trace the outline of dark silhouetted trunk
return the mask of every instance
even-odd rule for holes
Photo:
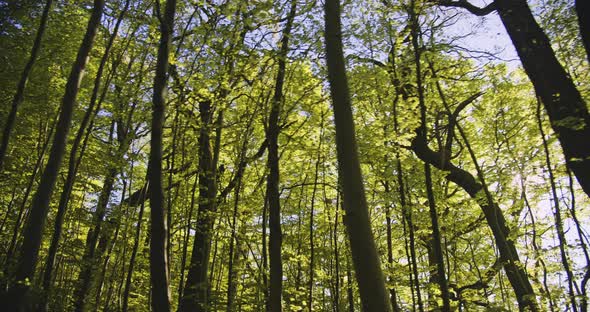
[[[282,242],[279,189],[279,164],[278,139],[280,130],[279,125],[279,120],[283,98],[283,90],[286,68],[286,61],[289,48],[289,41],[292,27],[296,12],[296,0],[292,0],[290,9],[285,27],[282,32],[282,36],[278,58],[278,69],[266,136],[268,143],[268,158],[267,165],[269,169],[267,180],[267,190],[266,188],[269,212],[269,227],[270,231],[269,244],[270,275],[269,292],[269,309],[273,312],[280,312],[282,309],[282,283],[283,275],[281,249]]]
[[[96,209],[93,215],[93,224],[87,235],[85,250],[84,254],[82,258],[81,270],[78,276],[77,286],[74,292],[74,311],[86,311],[90,302],[89,293],[93,283],[95,270],[97,270],[100,258],[97,254],[97,246],[103,225],[103,221],[114,184],[115,178],[117,173],[117,169],[111,168],[105,177],[100,195],[98,201]]]
[[[198,215],[190,266],[187,273],[187,277],[183,295],[179,307],[179,311],[207,311],[208,297],[208,292],[209,262],[211,246],[211,235],[215,219],[217,186],[216,188],[216,166],[213,162],[213,154],[211,150],[210,137],[210,133],[212,122],[211,101],[204,100],[199,103],[201,126],[199,137],[199,194]]]
[[[47,216],[51,196],[63,158],[76,99],[81,79],[98,29],[105,4],[105,0],[95,0],[91,16],[85,34],[66,84],[64,96],[62,100],[61,110],[48,161],[44,170],[25,225],[23,246],[22,245],[18,263],[14,276],[14,285],[9,291],[6,304],[2,304],[7,310],[16,311],[25,310],[30,302],[26,297],[30,286],[22,282],[26,280],[32,280],[37,263],[43,230]]]
[[[129,294],[131,289],[131,285],[133,273],[135,265],[135,261],[137,253],[139,246],[143,216],[145,205],[145,200],[142,200],[139,211],[135,233],[133,246],[129,262],[128,270],[126,276],[124,290],[122,297],[123,298],[122,311],[127,312],[128,310],[128,306]],[[147,188],[145,188],[143,194],[142,192],[142,197],[145,197]]]
[[[164,16],[160,11],[159,2],[156,2],[157,13],[160,18],[160,37],[154,81],[152,107],[151,135],[148,178],[150,187],[149,195],[150,205],[151,232],[150,239],[150,271],[152,296],[151,305],[154,312],[170,312],[169,276],[168,272],[167,245],[168,229],[162,177],[162,153],[163,129],[165,117],[165,97],[167,86],[167,76],[169,64],[169,55],[174,23],[174,18],[176,7],[176,0],[166,0]]]
[[[496,0],[497,10],[521,60],[523,66],[548,114],[553,129],[562,146],[568,167],[572,170],[584,191],[590,196],[590,144],[588,144],[590,136],[590,116],[586,105],[570,76],[566,72],[557,59],[547,37],[535,20],[525,0]],[[578,12],[584,12],[584,6],[577,5]],[[588,34],[585,30],[581,32]],[[587,19],[583,21],[587,23]]]
[[[334,117],[336,129],[336,141],[339,170],[341,181],[344,208],[346,212],[345,223],[349,240],[356,277],[358,283],[362,306],[365,311],[392,311],[386,288],[379,258],[371,228],[359,159],[352,113],[352,107],[346,74],[342,44],[342,38],[340,18],[340,4],[338,0],[327,0],[325,4],[325,30],[326,56],[328,68],[328,77],[330,84],[330,91],[333,103]]]
[[[581,37],[586,51],[587,57],[590,63],[590,2],[586,0],[575,0],[575,7],[577,15],[580,32]]]
[[[525,71],[533,85],[537,95],[541,100],[547,112],[552,127],[561,144],[568,167],[574,174],[586,194],[590,196],[590,144],[586,144],[590,135],[590,115],[586,104],[571,78],[564,69],[556,57],[548,38],[536,21],[528,5],[526,0],[497,0],[483,8],[479,8],[466,1],[436,0],[442,6],[459,7],[464,8],[474,14],[482,16],[497,11],[515,47]],[[588,50],[588,0],[576,0],[576,9],[580,22],[581,35]]]
[[[503,213],[496,203],[489,199],[480,192],[484,192],[483,185],[478,182],[475,177],[468,172],[447,161],[441,165],[442,153],[431,150],[423,136],[417,135],[412,142],[412,149],[420,159],[442,170],[448,172],[446,178],[450,181],[454,182],[465,190],[481,207],[490,228],[494,236],[506,274],[514,289],[519,302],[522,307],[529,306],[537,312],[534,292],[520,261],[518,255],[514,242],[508,239],[509,230],[507,226]]]

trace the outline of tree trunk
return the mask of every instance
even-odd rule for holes
[[[43,143],[28,182],[21,202],[19,206],[19,211],[14,225],[12,231],[12,233],[9,245],[7,249],[3,272],[4,272],[5,277],[9,275],[10,271],[16,260],[13,256],[16,251],[18,238],[21,222],[26,213],[26,208],[27,202],[33,188],[36,177],[39,170],[43,163],[43,159],[47,150],[50,141],[58,120],[57,118],[53,118],[51,126],[46,138]],[[2,280],[2,289],[5,290],[5,284],[6,280]]]
[[[309,226],[310,240],[309,239],[310,247],[309,270],[308,295],[307,302],[309,312],[313,311],[313,297],[314,275],[315,272],[314,269],[315,262],[314,261],[315,252],[314,239],[314,227],[315,201],[317,190],[320,163],[321,159],[322,136],[323,130],[323,117],[322,122],[320,126],[320,135],[317,152],[317,156],[315,166],[314,180],[311,198]]]
[[[184,291],[183,287],[185,282],[185,269],[190,238],[190,233],[192,229],[192,222],[195,203],[196,194],[196,190],[199,182],[198,176],[196,176],[191,189],[191,196],[188,213],[187,215],[186,232],[185,231],[182,247],[183,245],[181,260],[179,284],[178,288],[179,304],[180,305]]]
[[[133,271],[134,271],[135,261],[139,245],[144,209],[145,205],[145,201],[142,201],[139,211],[133,246],[131,255],[130,257],[128,270],[126,275],[123,297],[122,311],[127,312],[128,308],[128,302],[132,279]],[[145,191],[144,191],[142,196],[145,196]]]
[[[559,243],[559,246],[561,261],[567,277],[567,281],[569,288],[568,290],[573,311],[577,312],[576,295],[574,289],[575,282],[573,273],[570,266],[566,249],[567,245],[567,241],[564,230],[559,198],[551,161],[548,143],[546,139],[541,116],[541,103],[538,103],[536,116],[541,136],[547,169],[549,177],[550,186],[554,204],[554,214],[555,227]]]
[[[31,281],[36,267],[45,221],[47,217],[50,199],[63,158],[76,99],[81,79],[98,29],[105,4],[105,0],[95,0],[93,10],[81,45],[66,84],[64,96],[62,100],[61,110],[49,158],[44,171],[32,204],[30,213],[25,226],[24,239],[16,271],[14,275],[14,286],[9,290],[10,294],[6,299],[6,304],[2,305],[8,310],[17,311],[24,310],[30,302],[26,299],[29,288],[23,281],[27,280]]]
[[[88,230],[84,253],[82,260],[81,270],[78,276],[77,286],[74,292],[74,311],[79,312],[86,311],[90,300],[88,296],[94,279],[94,273],[99,263],[99,258],[96,254],[97,245],[103,226],[103,220],[113,187],[117,171],[115,168],[111,168],[105,177],[103,185],[96,209],[93,216],[93,223],[92,228]]]
[[[562,146],[568,167],[572,170],[586,194],[590,196],[590,145],[586,143],[590,137],[590,117],[586,104],[569,75],[565,71],[555,56],[548,38],[535,20],[525,0],[496,0],[497,10],[521,60],[523,66],[547,112],[553,129]],[[584,12],[583,6],[577,5],[578,12]]]
[[[345,222],[349,239],[355,272],[358,283],[362,306],[365,311],[391,311],[388,295],[386,290],[379,257],[371,229],[364,189],[355,134],[350,95],[347,81],[342,44],[342,38],[340,18],[340,4],[338,0],[327,0],[325,4],[325,28],[326,56],[328,68],[328,76],[333,104],[336,133],[337,156],[338,160],[343,192],[343,202],[346,213]]]
[[[296,0],[291,0],[291,5],[286,24],[283,30],[279,54],[278,55],[278,69],[273,98],[266,137],[268,141],[268,160],[267,165],[269,169],[267,180],[267,189],[266,189],[269,211],[269,227],[270,231],[269,244],[270,275],[269,294],[269,307],[271,312],[282,312],[282,284],[283,274],[281,254],[282,237],[281,226],[279,188],[280,177],[279,176],[279,155],[278,150],[279,124],[279,120],[283,98],[283,89],[286,67],[286,60],[289,49],[289,41],[296,12]]]
[[[72,145],[68,162],[68,171],[61,195],[56,216],[54,223],[54,229],[43,275],[42,285],[44,293],[39,308],[44,309],[47,303],[47,299],[51,294],[51,280],[53,272],[53,268],[61,235],[65,214],[76,176],[78,167],[84,154],[84,147],[78,157],[78,149],[82,140],[84,133],[88,133],[85,141],[92,130],[92,126],[86,131],[88,123],[91,123],[101,106],[104,96],[99,99],[96,112],[94,108],[97,101],[103,72],[105,67],[113,44],[118,32],[119,27],[129,6],[130,0],[127,0],[124,7],[119,16],[104,52],[94,81],[94,85],[89,105],[80,125],[77,133]]]
[[[578,19],[580,33],[586,52],[589,63],[590,61],[590,2],[586,0],[575,0],[575,7]]]
[[[151,231],[150,248],[150,269],[152,297],[152,309],[156,312],[170,312],[169,278],[168,271],[167,246],[167,237],[168,229],[162,181],[162,150],[163,130],[165,115],[165,99],[169,61],[169,55],[171,39],[173,33],[174,19],[176,7],[176,0],[166,0],[165,14],[161,16],[159,2],[156,2],[157,13],[160,18],[160,39],[154,80],[150,148],[148,181],[150,185],[150,192],[149,196],[150,204]]]
[[[53,0],[47,0],[44,7],[40,23],[31,51],[29,59],[24,68],[19,81],[16,92],[13,99],[11,108],[9,113],[3,130],[2,139],[0,146],[0,172],[3,168],[4,160],[7,152],[10,136],[15,124],[16,117],[18,108],[24,100],[24,94],[27,83],[34,64],[38,56],[42,41],[43,35],[46,29],[49,12],[51,8]]]
[[[514,242],[508,239],[509,231],[502,211],[495,202],[490,200],[479,192],[484,192],[483,186],[468,172],[456,166],[448,161],[442,164],[440,163],[442,153],[433,151],[428,146],[425,138],[419,135],[412,141],[412,149],[420,159],[431,164],[441,170],[448,172],[446,178],[463,188],[481,207],[490,228],[494,236],[506,274],[514,289],[519,303],[523,307],[527,306],[537,312],[534,292],[520,261],[518,255]]]
[[[436,269],[431,272],[431,278],[439,284],[443,303],[442,312],[450,312],[450,305],[449,290],[444,267],[444,254],[443,256],[441,237],[438,222],[438,214],[436,210],[433,188],[430,163],[425,162],[424,167],[425,179],[425,183],[432,229],[432,238],[431,243],[433,255],[436,265]],[[426,107],[424,95],[424,88],[422,80],[421,59],[421,48],[418,41],[420,36],[420,29],[418,17],[415,11],[415,4],[413,0],[409,9],[411,34],[411,40],[413,48],[414,60],[416,71],[416,80],[421,121],[421,125],[419,130],[421,136],[427,137],[426,112]],[[443,153],[440,157],[446,157]]]
[[[207,311],[207,303],[209,262],[211,245],[211,236],[215,218],[217,189],[216,184],[216,164],[213,164],[213,156],[211,151],[210,138],[210,129],[212,122],[211,102],[208,100],[204,100],[199,103],[201,126],[199,137],[199,196],[198,215],[190,266],[188,270],[186,282],[183,295],[179,307],[179,311]]]
[[[239,261],[240,243],[241,238],[237,238],[238,217],[239,197],[241,189],[241,177],[237,182],[234,194],[233,212],[232,217],[230,242],[228,259],[229,259],[228,270],[227,301],[226,312],[232,312],[235,308],[235,300],[237,292],[237,281],[238,277],[237,262]]]
[[[391,269],[393,265],[393,253],[392,230],[392,220],[391,216],[393,212],[392,211],[392,205],[387,204],[386,209],[386,226],[387,248],[387,262]],[[393,312],[400,312],[402,311],[397,300],[397,295],[394,286],[389,286],[390,298],[391,305],[393,309]],[[386,194],[389,194],[391,190],[388,182],[386,181],[384,184],[384,190]],[[393,284],[393,277],[389,275],[389,281]],[[401,174],[398,170],[397,175]]]

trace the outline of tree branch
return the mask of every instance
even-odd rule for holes
[[[438,5],[448,7],[453,7],[462,8],[467,10],[471,13],[478,16],[484,16],[489,14],[495,11],[497,7],[495,1],[488,5],[482,8],[476,6],[472,4],[466,0],[437,0],[431,1]]]

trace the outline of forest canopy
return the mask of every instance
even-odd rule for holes
[[[590,263],[590,1],[580,0],[387,0],[375,1],[303,0],[0,0],[0,311],[268,311],[398,312],[405,311],[588,311]]]

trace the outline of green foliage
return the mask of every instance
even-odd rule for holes
[[[410,38],[407,1],[355,1],[344,3],[344,38],[355,125],[371,220],[389,290],[394,290],[403,311],[417,309],[417,286],[429,311],[441,303],[440,292],[433,280],[432,233],[422,161],[411,149],[421,122],[416,75],[423,79],[428,148],[442,152],[450,135],[450,161],[485,185],[506,219],[507,239],[513,241],[543,309],[569,306],[565,273],[555,235],[554,204],[549,195],[549,177],[536,114],[537,98],[521,67],[497,60],[489,61],[467,55],[469,40],[461,42],[455,37],[460,18],[418,0],[421,28],[421,73],[417,73]],[[235,288],[234,311],[264,311],[268,276],[268,216],[264,216],[267,167],[265,138],[277,71],[277,52],[287,4],[283,1],[180,1],[172,43],[164,134],[164,188],[170,223],[170,285],[172,305],[176,310],[190,262],[198,208],[199,138],[201,127],[209,126],[213,143],[220,132],[217,202],[209,267],[211,311],[226,311],[230,281]],[[132,1],[109,56],[99,91],[100,107],[83,137],[84,150],[71,194],[57,254],[49,306],[52,311],[71,311],[89,230],[96,228],[93,218],[108,169],[118,170],[100,232],[106,247],[98,256],[89,305],[100,311],[121,311],[126,279],[133,264],[128,300],[128,311],[147,311],[150,299],[149,239],[149,201],[140,200],[148,169],[151,103],[159,24],[152,1]],[[327,311],[348,309],[350,284],[353,304],[359,309],[358,291],[351,266],[347,237],[343,225],[332,115],[323,60],[321,6],[311,1],[300,1],[287,62],[284,96],[279,121],[280,184],[283,272],[283,305],[285,311]],[[0,174],[0,261],[7,267],[0,274],[0,280],[8,279],[11,247],[21,245],[24,221],[47,155],[67,76],[86,27],[89,1],[55,1],[41,50],[27,86],[23,105],[19,109],[4,169]],[[453,309],[497,311],[515,310],[517,302],[480,205],[490,203],[483,188],[472,199],[466,191],[448,179],[449,171],[433,169],[433,184]],[[6,120],[19,76],[27,60],[38,24],[40,7],[25,0],[0,15],[0,120]],[[588,269],[587,256],[588,198],[570,177],[548,119],[541,113],[567,235],[567,250],[577,286]],[[578,39],[572,1],[541,1],[536,13],[560,59],[588,101],[588,63]],[[96,73],[123,1],[110,1],[82,81],[66,150],[70,149],[90,103]],[[36,276],[42,276],[68,166],[62,164],[45,228]],[[210,125],[201,125],[199,103],[203,101],[211,101],[213,117]],[[479,91],[484,94],[459,112],[455,121],[450,116],[462,101]],[[577,119],[553,120],[552,126],[579,127]],[[40,296],[40,278],[28,281]],[[137,241],[140,205],[145,204]],[[219,130],[214,122],[222,114],[224,119]],[[411,257],[410,243],[415,244],[416,260]],[[132,264],[131,255],[137,243],[138,252]],[[418,272],[418,281],[412,273],[414,264]]]

